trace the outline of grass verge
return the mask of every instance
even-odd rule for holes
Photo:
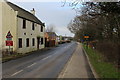
[[[34,51],[32,51],[27,53],[21,54],[23,53],[14,53],[10,55],[2,56],[2,63],[12,60],[23,57],[36,53],[38,51],[40,52],[41,50],[41,52],[44,51],[51,49],[52,48],[45,48],[38,50]]]
[[[32,54],[30,53],[23,54],[17,53],[15,54],[9,55],[2,57],[2,61],[3,63],[8,61],[16,59],[22,57]]]
[[[112,64],[104,61],[104,57],[98,52],[97,51],[92,49],[93,48],[87,47],[84,45],[83,46],[85,50],[86,51],[91,63],[99,77],[102,78],[116,78],[120,79],[120,74],[119,76],[120,72],[119,73],[117,68],[114,68],[116,67]]]

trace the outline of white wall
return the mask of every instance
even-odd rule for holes
[[[0,51],[2,49],[2,2],[0,2]],[[1,53],[2,52],[0,52],[0,53]]]
[[[1,61],[2,57],[2,49],[1,51],[2,47],[2,2],[0,2],[0,76],[1,74],[0,79],[2,78],[2,59]]]
[[[13,48],[13,51],[15,51],[19,53],[24,53],[32,51],[37,50],[37,36],[43,37],[44,39],[44,32],[41,32],[40,29],[41,28],[40,25],[37,24],[35,27],[35,30],[32,30],[32,22],[30,21],[25,21],[27,22],[26,25],[26,29],[23,29],[22,27],[23,23],[23,19],[22,18],[18,18],[17,15],[18,12],[13,10],[9,5],[6,4],[8,3],[2,2],[4,3],[0,3],[0,12],[2,15],[2,16],[0,15],[0,17],[2,24],[0,27],[0,34],[2,34],[2,37],[0,37],[0,47],[2,44],[2,48],[4,49],[8,49],[9,47],[5,45],[7,44],[5,43],[6,39],[6,36],[8,32],[9,31],[10,31],[13,37],[13,47],[10,48]],[[22,38],[23,46],[22,48],[18,48],[18,38]],[[26,38],[30,38],[29,39],[30,44],[29,47],[26,47]],[[35,46],[32,46],[32,38],[35,38]],[[44,43],[43,45],[39,45],[39,49],[45,48],[44,47]],[[26,33],[26,35],[23,34]]]
[[[16,26],[17,16],[16,18],[17,13],[8,5],[6,4],[8,3],[3,2],[2,5],[2,43],[3,49],[8,49],[8,45],[7,47],[5,43],[6,39],[6,36],[8,32],[9,31],[10,31],[13,37],[13,47],[10,48],[13,48],[14,51],[16,51],[16,44],[17,46],[16,41],[17,34],[15,33],[17,33],[16,30]]]
[[[23,19],[22,18],[18,18],[18,38],[22,38],[22,48],[18,48],[18,45],[17,48],[17,52],[20,53],[24,53],[32,51],[37,50],[37,36],[44,37],[44,33],[42,32],[40,32],[40,30],[41,26],[39,24],[35,25],[35,30],[32,30],[32,22],[27,20],[26,21],[26,29],[23,29]],[[29,43],[30,41],[29,46],[30,47],[26,47],[26,38],[29,38]],[[35,46],[32,46],[32,38],[36,39],[35,40]],[[45,48],[44,47],[44,43],[43,45],[39,45],[39,49]],[[23,34],[26,33],[26,35]]]

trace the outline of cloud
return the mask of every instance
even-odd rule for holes
[[[7,1],[16,2],[60,2],[62,0],[9,0]]]
[[[58,27],[57,30],[57,34],[65,36],[70,36],[74,37],[74,34],[71,33],[67,28],[68,27]]]
[[[43,22],[46,24],[45,25],[53,24],[55,25],[57,30],[59,34],[66,35],[64,34],[71,36],[73,36],[73,34],[71,34],[67,28],[66,28],[68,24],[76,15],[75,11],[71,9],[71,8],[67,6],[68,7],[61,7],[61,3],[57,2],[32,2],[34,3],[30,2],[25,3],[27,2],[17,2],[16,4],[25,9],[28,11],[29,11],[33,8],[34,8],[36,12],[36,16]]]

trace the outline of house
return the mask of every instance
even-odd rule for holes
[[[57,45],[58,44],[57,41],[57,36],[55,32],[46,32],[45,35],[45,46],[48,47],[52,47]]]
[[[60,36],[62,35],[58,36],[58,42],[59,44],[69,42],[67,43],[72,42],[70,41],[74,38],[66,36]]]
[[[57,36],[58,44],[61,44],[62,42],[62,36],[60,35],[61,36]]]
[[[45,40],[44,38],[45,24],[40,21],[35,15],[35,9],[31,10],[31,12],[27,11],[20,7],[10,2],[3,1],[5,2],[0,2],[0,13],[3,15],[0,15],[1,20],[0,21],[3,24],[1,25],[0,26],[0,34],[2,34],[2,36],[0,36],[0,45],[2,48],[2,50],[8,50],[10,44],[6,45],[7,44],[6,41],[11,42],[7,40],[11,40],[12,45],[14,46],[10,46],[10,50],[11,50],[18,53],[25,53],[30,52],[35,50],[44,48]],[[7,37],[8,34],[12,36],[13,37]]]

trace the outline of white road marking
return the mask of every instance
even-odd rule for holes
[[[21,71],[16,72],[10,76],[18,75],[17,74],[19,73],[23,71],[24,70],[19,70]]]
[[[19,70],[21,71],[18,71],[11,75],[12,76],[16,75],[23,71],[24,70]],[[48,58],[53,56],[51,55],[47,57],[42,59],[42,60],[46,60]],[[29,66],[26,67],[28,68],[36,64],[37,63],[34,63]],[[70,45],[63,48],[68,48],[68,47],[72,46],[72,44]],[[56,53],[58,52],[54,53],[54,54],[58,54]]]
[[[72,45],[67,45],[69,46],[67,46],[63,48],[68,48]]]
[[[54,55],[58,54],[57,53],[57,52],[53,54]]]
[[[47,58],[52,57],[51,55],[47,57],[42,59],[42,60],[46,60]]]
[[[52,55],[51,55],[47,57],[52,57]]]
[[[36,64],[37,63],[34,63],[29,66],[26,67],[28,68]]]

